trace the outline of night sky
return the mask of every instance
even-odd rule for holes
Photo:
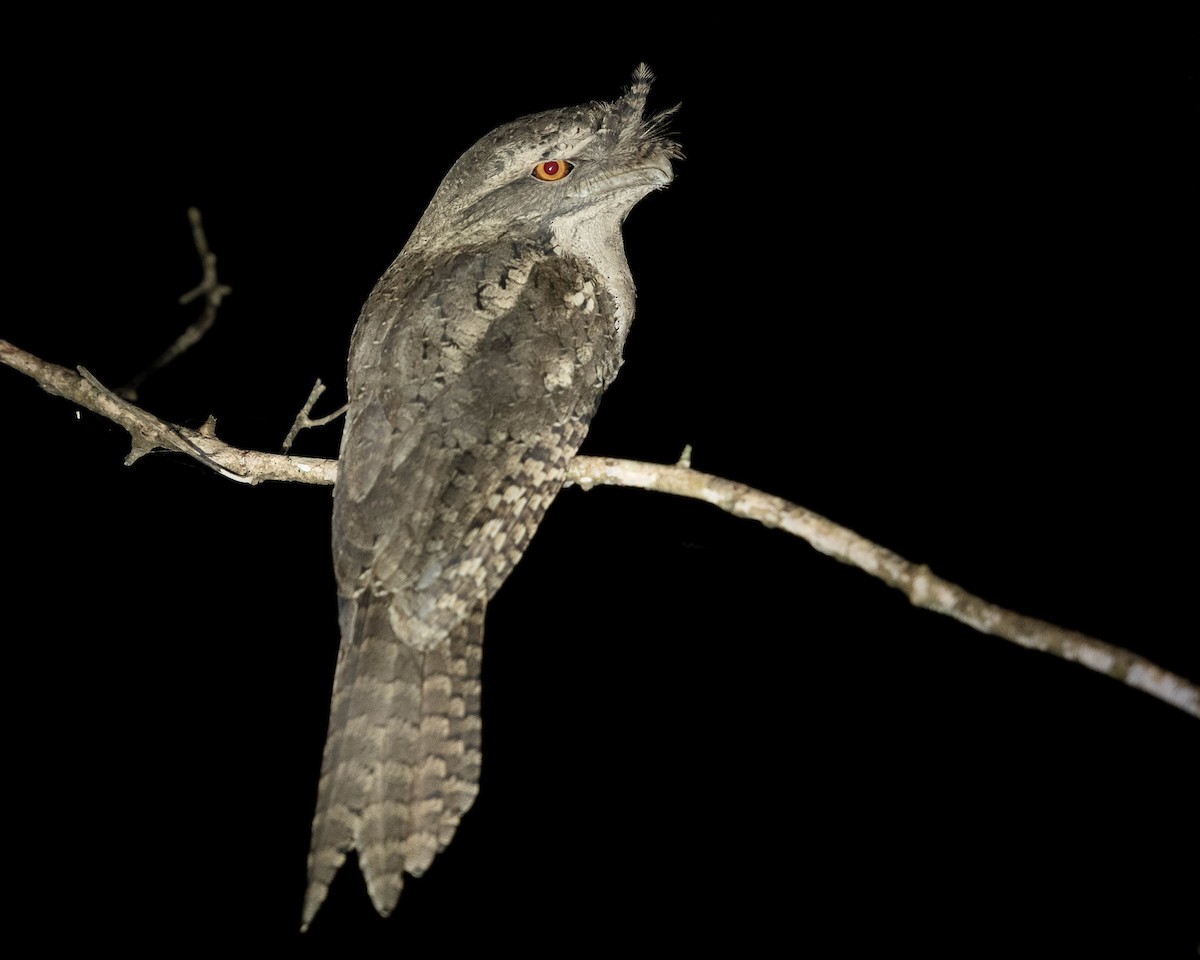
[[[147,410],[250,448],[276,450],[316,377],[330,385],[318,414],[343,402],[347,343],[360,306],[458,155],[496,125],[537,110],[616,96],[641,58],[657,72],[653,108],[683,104],[670,124],[685,153],[674,184],[637,205],[624,230],[639,302],[622,372],[602,403],[584,453],[671,463],[691,443],[694,468],[747,483],[821,513],[994,602],[1124,646],[1200,681],[1193,617],[1194,353],[1180,332],[1195,323],[1196,73],[1171,53],[1021,25],[963,25],[952,43],[920,23],[814,24],[789,36],[735,36],[697,14],[693,41],[604,42],[598,25],[527,59],[461,50],[379,24],[290,26],[270,36],[223,28],[210,38],[71,49],[68,91],[17,98],[10,127],[9,307],[0,338],[117,387],[155,357],[197,314],[175,300],[200,278],[185,211],[199,206],[231,296],[205,341],[142,388]],[[127,434],[0,368],[6,623],[10,931],[131,946],[252,944],[319,955],[366,942],[396,951],[497,947],[558,956],[632,948],[742,956],[814,952],[1083,956],[1106,946],[1140,957],[1190,956],[1200,941],[1196,776],[1200,721],[1104,677],[912,608],[902,596],[792,538],[698,503],[631,489],[565,490],[487,615],[482,792],[451,845],[381,922],[351,860],[305,939],[296,932],[338,634],[326,487],[234,484],[181,455],[156,454],[126,469]],[[340,423],[302,436],[296,453],[336,456]]]

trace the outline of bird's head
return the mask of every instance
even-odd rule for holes
[[[619,99],[542,112],[502,125],[478,141],[453,166],[438,189],[408,245],[436,255],[435,245],[450,241],[457,249],[476,240],[487,243],[506,236],[544,236],[549,241],[595,232],[612,235],[634,204],[648,193],[669,184],[673,176],[671,160],[680,156],[679,148],[663,131],[670,112],[646,118],[645,103],[653,76],[644,64],[634,72],[633,81]]]

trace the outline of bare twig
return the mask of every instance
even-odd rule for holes
[[[728,512],[782,530],[809,542],[816,550],[857,567],[904,593],[914,605],[952,617],[977,630],[1077,663],[1118,680],[1200,718],[1200,687],[1125,649],[996,606],[933,574],[927,566],[915,564],[843,527],[800,506],[735,482],[690,470],[685,455],[683,465],[669,466],[594,457],[575,457],[568,470],[568,479],[585,489],[598,485],[637,487],[702,500]],[[125,427],[134,443],[126,464],[155,448],[184,452],[231,478],[248,483],[277,480],[332,484],[336,477],[336,461],[268,454],[233,448],[216,439],[212,420],[198,431],[165,423],[107,390],[86,372],[82,375],[41,360],[0,339],[0,361],[32,377],[47,391],[71,400]]]
[[[307,428],[322,426],[331,422],[344,414],[349,405],[344,405],[332,413],[320,418],[312,419],[309,415],[313,407],[326,388],[319,378],[315,383],[303,407],[298,413],[294,422],[286,437],[282,447],[284,453],[288,452],[300,431]]]
[[[224,297],[232,292],[231,288],[219,283],[216,270],[216,257],[209,248],[202,222],[200,211],[193,207],[187,211],[192,226],[193,240],[200,259],[203,273],[201,284],[179,297],[179,303],[184,306],[203,294],[206,302],[200,317],[183,332],[168,348],[147,367],[117,391],[121,398],[132,401],[137,399],[137,390],[149,376],[169,363],[199,341],[215,323],[217,312]]]

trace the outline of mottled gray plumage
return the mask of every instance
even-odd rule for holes
[[[468,150],[448,173],[405,247],[371,292],[354,332],[349,361],[349,401],[334,502],[332,547],[339,590],[341,642],[312,839],[303,925],[310,923],[348,852],[356,849],[371,899],[383,916],[395,907],[406,873],[419,877],[448,842],[476,794],[480,767],[479,682],[484,609],[524,551],[582,441],[601,394],[616,374],[633,313],[634,292],[620,234],[621,222],[638,199],[670,182],[675,146],[661,135],[661,120],[643,117],[651,75],[643,65],[621,99],[540,113],[499,127]],[[543,173],[568,174],[550,183],[533,175]]]

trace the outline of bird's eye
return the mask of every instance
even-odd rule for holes
[[[566,160],[546,160],[536,164],[533,169],[532,176],[537,179],[548,182],[560,180],[567,176],[575,166]]]

